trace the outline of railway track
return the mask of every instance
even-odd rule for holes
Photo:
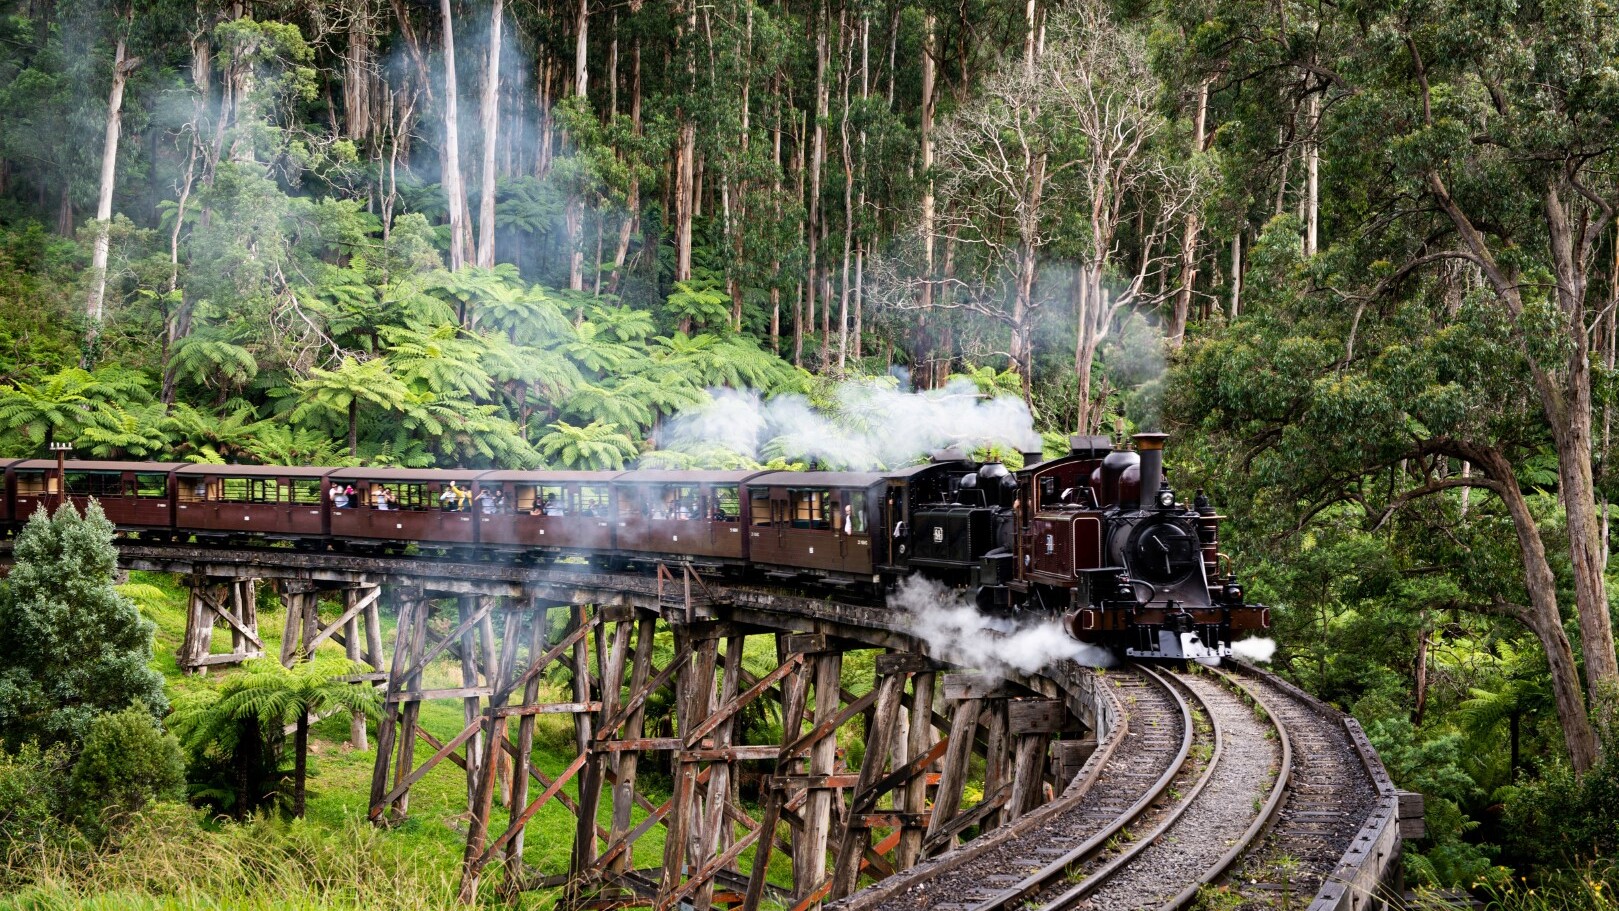
[[[1342,723],[1263,672],[1134,667],[1107,675],[1122,703],[1125,732],[1093,775],[1033,817],[920,867],[901,885],[879,886],[845,904],[852,911],[1021,911],[1028,908],[1049,911],[1180,911],[1193,906],[1207,889],[1223,891],[1222,906],[1261,909],[1306,906],[1336,868],[1379,797]]]
[[[1108,673],[1104,678],[1121,707],[1120,733],[1102,748],[1111,751],[1093,765],[1094,781],[1106,781],[1107,787],[1074,787],[1043,809],[971,845],[938,858],[900,888],[868,890],[877,894],[856,895],[846,907],[890,911],[969,911],[1000,899],[1005,891],[1022,883],[1031,871],[1058,868],[1114,839],[1166,792],[1191,755],[1195,738],[1194,712],[1180,691],[1154,670],[1138,666]]]
[[[1293,749],[1293,766],[1286,802],[1261,841],[1240,860],[1224,887],[1241,897],[1240,908],[1305,907],[1322,889],[1378,803],[1379,793],[1340,719],[1326,715],[1291,688],[1266,672],[1244,671],[1238,680],[1287,730]]]
[[[1179,909],[1192,903],[1200,887],[1220,877],[1262,830],[1278,806],[1288,772],[1290,755],[1286,732],[1244,692],[1214,673],[1153,671],[1189,708],[1193,726],[1192,748],[1177,765],[1167,787],[1138,811],[1115,818],[1108,838],[1089,838],[993,895],[966,906],[973,911],[1011,911],[1026,908],[1132,911],[1148,908]]]
[[[1277,808],[1287,783],[1291,754],[1286,731],[1245,692],[1217,673],[1170,673],[1176,684],[1186,688],[1207,720],[1212,750],[1201,757],[1194,753],[1196,783],[1143,822],[1152,827],[1129,845],[1120,845],[1092,860],[1088,869],[1068,872],[1078,882],[1047,887],[1025,906],[1052,909],[1084,909],[1098,911],[1132,911],[1145,908],[1178,909],[1193,903],[1200,888],[1218,879],[1261,832]]]

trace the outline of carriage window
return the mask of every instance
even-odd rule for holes
[[[847,516],[848,521],[841,526],[847,533],[858,534],[863,534],[867,532],[866,495],[864,491],[852,491],[845,494],[846,503],[848,507]]]
[[[513,497],[512,506],[514,510],[520,513],[530,513],[538,502],[537,495],[538,488],[533,485],[518,484],[513,486]]]
[[[439,509],[438,494],[421,483],[398,483],[368,482],[367,498],[365,502],[376,508],[379,497],[383,496],[382,491],[387,491],[387,510],[422,510]]]
[[[570,514],[576,510],[576,504],[570,495],[571,491],[563,485],[541,485],[535,489],[537,498],[538,514],[549,516],[564,516]]]
[[[111,472],[68,471],[64,473],[68,493],[73,496],[118,497],[123,496],[121,475],[117,473]]]
[[[716,521],[735,522],[740,519],[740,500],[739,487],[732,485],[721,485],[712,488],[711,509],[711,518]]]
[[[826,491],[822,490],[790,490],[792,526],[798,528],[828,529],[829,525],[826,511],[827,507]]]
[[[632,486],[625,486],[620,489],[618,500],[618,515],[622,517],[641,516],[650,516],[651,489]]]
[[[219,488],[209,492],[217,494],[217,498],[224,501],[259,504],[274,504],[282,501],[282,489],[277,479],[271,478],[225,478]]]
[[[54,472],[36,471],[17,471],[16,478],[18,495],[37,496],[55,492],[57,485],[57,480]]]
[[[318,505],[322,502],[323,492],[323,483],[321,479],[315,478],[300,478],[291,480],[286,490],[286,501],[293,504],[304,505]]]
[[[578,488],[578,508],[581,514],[589,516],[605,516],[609,514],[610,500],[610,489],[604,485],[583,485]]]
[[[668,485],[648,490],[652,495],[649,502],[650,518],[686,520],[705,517],[704,498],[700,487],[693,485]]]
[[[166,498],[168,494],[168,478],[166,474],[143,473],[136,473],[130,488],[131,495],[141,498]]]
[[[750,523],[755,526],[769,526],[773,520],[772,509],[772,503],[769,497],[768,490],[756,490],[751,493],[750,502]]]

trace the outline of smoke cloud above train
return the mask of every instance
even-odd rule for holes
[[[677,415],[663,424],[656,437],[660,449],[691,452],[715,446],[764,463],[776,458],[814,463],[828,469],[875,470],[904,466],[939,450],[957,446],[967,450],[995,444],[1022,452],[1038,451],[1042,443],[1026,404],[1016,397],[984,398],[971,381],[958,378],[937,391],[903,392],[881,381],[848,381],[835,388],[830,408],[822,411],[802,395],[781,395],[766,399],[755,391],[713,390],[709,404]]]

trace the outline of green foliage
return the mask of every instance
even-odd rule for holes
[[[950,379],[963,378],[971,381],[981,394],[987,396],[1009,395],[1022,396],[1022,379],[1013,369],[999,370],[989,365],[982,365],[959,374],[953,374]]]
[[[1506,801],[1505,827],[1513,853],[1539,865],[1558,866],[1613,859],[1619,851],[1619,834],[1613,823],[1619,816],[1619,763],[1609,750],[1598,765],[1579,778],[1562,765],[1551,768],[1542,779],[1510,791]]]
[[[60,743],[44,749],[35,742],[29,741],[15,751],[0,750],[0,857],[11,858],[44,856],[73,844],[76,836],[74,829],[63,821],[62,811],[66,796],[63,786],[70,766],[68,751]],[[17,877],[13,874],[0,878],[2,885]]]
[[[434,852],[395,837],[354,815],[329,826],[259,817],[246,822],[214,822],[184,805],[157,802],[136,813],[103,849],[90,853],[46,851],[10,855],[4,872],[20,887],[0,902],[0,907],[67,909],[71,908],[190,909],[238,908],[247,911],[280,911],[284,909],[344,909],[348,911],[432,911],[455,904],[455,872],[435,861]]]
[[[730,300],[719,277],[710,274],[688,280],[674,283],[674,288],[665,301],[666,313],[680,324],[682,333],[694,326],[702,327],[723,325],[730,318]]]
[[[77,743],[83,741],[98,713],[121,710],[135,700],[157,715],[168,707],[160,676],[151,669],[153,624],[141,617],[134,604],[115,589],[116,552],[112,543],[113,527],[93,501],[82,517],[68,504],[47,519],[43,510],[35,513],[15,542],[15,567],[0,588],[0,740],[12,748],[34,738],[44,743]]]
[[[88,836],[97,840],[150,802],[182,800],[185,789],[185,764],[178,741],[159,724],[145,706],[135,705],[120,712],[99,714],[92,722],[68,782],[69,812]]]
[[[72,367],[47,376],[37,382],[18,382],[10,386],[0,386],[0,432],[18,441],[19,454],[42,454],[46,444],[53,441],[70,441],[95,424],[102,409],[125,402],[140,403],[151,401],[141,376],[113,367],[107,367],[93,372]]]
[[[286,743],[279,731],[289,723],[296,727],[290,807],[294,816],[302,816],[305,811],[309,718],[339,710],[376,715],[380,697],[371,686],[344,681],[338,678],[360,671],[357,664],[320,656],[288,668],[269,658],[247,663],[244,673],[229,678],[218,689],[205,691],[177,706],[171,722],[196,765],[235,772],[239,784],[235,794],[211,793],[204,796],[221,803],[233,803],[239,815],[259,805],[266,795],[263,789],[280,763],[274,761]]]
[[[550,432],[539,440],[538,451],[555,466],[572,470],[621,470],[626,460],[635,456],[637,450],[632,440],[620,431],[617,424],[595,420],[582,428],[558,420]]]

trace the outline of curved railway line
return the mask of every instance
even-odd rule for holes
[[[1359,861],[1365,834],[1390,789],[1380,767],[1368,768],[1350,722],[1266,672],[1242,665],[1237,673],[1193,667],[1187,671],[1132,665],[1104,675],[1121,712],[1115,733],[1059,798],[1023,820],[853,896],[838,906],[845,911],[1138,911],[1178,911],[1195,906],[1207,890],[1220,890],[1228,907],[1328,909],[1374,907],[1386,894],[1352,884],[1346,876]]]
[[[906,876],[904,883],[880,884],[853,898],[849,908],[907,911],[928,908],[961,911],[977,908],[1007,907],[1032,887],[1036,890],[1113,839],[1165,792],[1193,750],[1194,717],[1189,703],[1154,670],[1140,667],[1107,676],[1110,686],[1104,688],[1121,707],[1120,722],[1108,744],[1102,746],[1081,771],[1075,785],[1040,810],[990,836],[969,843]],[[1021,871],[1040,871],[1027,877]]]

